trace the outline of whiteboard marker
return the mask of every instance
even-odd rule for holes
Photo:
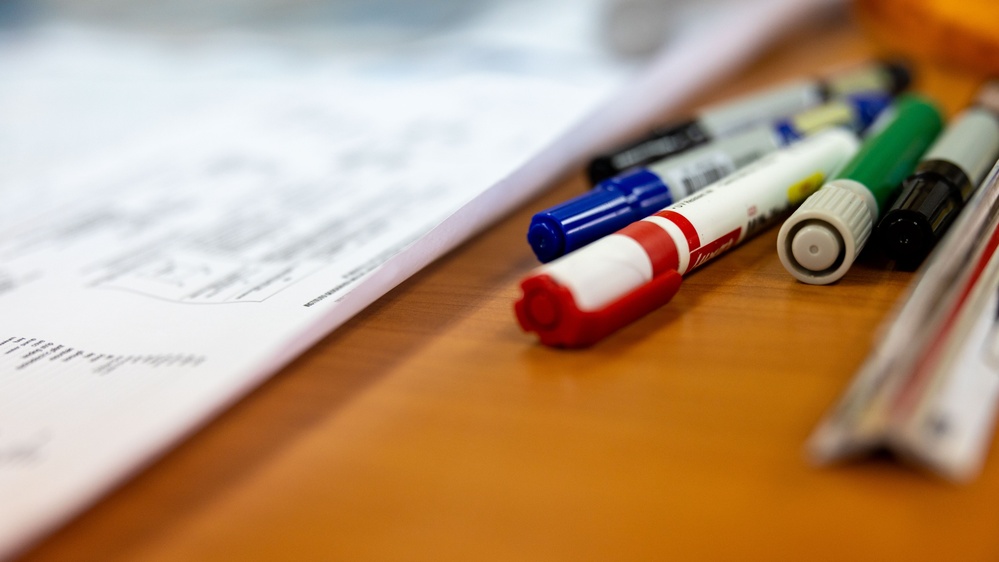
[[[677,291],[684,275],[782,218],[833,174],[856,152],[859,142],[854,134],[842,129],[830,129],[782,149],[689,197],[594,243],[537,269],[520,284],[524,295],[514,304],[517,318],[523,330],[537,333],[542,344],[551,346],[578,347],[590,345],[669,301]]]
[[[782,226],[778,235],[777,248],[781,263],[790,274],[800,281],[811,284],[827,284],[839,280],[849,269],[869,238],[880,213],[903,180],[911,173],[919,159],[940,132],[943,120],[939,110],[929,101],[914,95],[905,95],[885,115],[888,120],[874,125],[878,132],[866,140],[857,154],[844,168],[836,178],[807,199]]]
[[[751,125],[771,122],[845,95],[863,92],[880,92],[893,95],[905,90],[911,80],[907,67],[895,62],[877,61],[855,66],[833,74],[824,79],[803,79],[791,81],[750,95],[704,108],[695,118],[656,129],[641,139],[593,159],[588,166],[587,174],[593,186],[636,166],[642,166],[724,136]]]
[[[780,148],[831,126],[845,126],[858,133],[866,129],[893,99],[885,93],[871,92],[843,97],[787,118],[747,128],[739,132],[602,182],[585,194],[535,214],[528,228],[527,239],[539,260],[545,263],[593,242],[684,198],[766,155]]]
[[[877,227],[876,240],[885,254],[896,262],[901,269],[916,269],[962,210],[966,202],[999,157],[999,107],[989,106],[986,100],[990,91],[999,92],[999,82],[992,82],[983,89],[982,101],[963,111],[951,122],[919,163],[914,173],[904,180],[901,192]]]

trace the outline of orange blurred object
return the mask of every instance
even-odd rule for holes
[[[854,7],[858,20],[875,40],[906,55],[984,75],[999,75],[999,0],[856,0]]]

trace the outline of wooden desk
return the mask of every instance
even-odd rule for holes
[[[393,291],[233,408],[26,556],[26,560],[313,560],[692,560],[696,559],[881,560],[997,560],[999,552],[999,459],[992,458],[979,480],[962,488],[884,459],[820,469],[806,463],[802,445],[820,417],[833,404],[866,354],[876,327],[911,276],[862,261],[836,286],[814,287],[794,282],[777,261],[773,230],[690,276],[673,302],[586,352],[544,349],[518,330],[511,313],[519,279],[535,265],[523,235],[531,213],[583,190],[578,174]],[[711,101],[842,61],[855,61],[876,52],[853,27],[842,21],[788,40],[730,84],[699,101]],[[956,110],[971,96],[976,82],[970,77],[923,68],[918,87]]]

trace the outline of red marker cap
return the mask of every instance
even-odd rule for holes
[[[679,289],[682,278],[675,270],[666,272],[604,307],[594,311],[583,311],[579,309],[570,291],[546,274],[531,276],[522,282],[523,297],[515,303],[515,313],[522,328],[527,332],[536,332],[542,344],[557,347],[585,347],[593,344],[622,327],[669,302]]]

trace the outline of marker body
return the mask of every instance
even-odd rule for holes
[[[894,108],[889,121],[879,128],[879,132],[866,140],[858,153],[833,180],[813,195],[782,225],[777,242],[778,255],[786,270],[799,281],[812,284],[828,284],[840,279],[847,271],[868,240],[880,211],[904,178],[910,174],[919,159],[942,128],[942,116],[930,102],[916,96],[904,96]]]
[[[539,268],[522,283],[523,297],[514,305],[518,320],[525,331],[537,332],[542,343],[553,346],[576,347],[589,345],[669,301],[678,289],[682,276],[775,222],[820,185],[824,179],[841,167],[857,149],[858,142],[851,132],[836,129],[824,132],[772,154],[725,179],[651,216],[637,222],[580,250]]]
[[[705,187],[789,143],[830,126],[841,125],[858,132],[866,128],[891,101],[890,95],[881,93],[864,93],[841,98],[791,117],[770,124],[751,127],[739,132],[602,182],[589,192],[533,215],[528,231],[528,241],[540,261],[548,262],[616,231]]]
[[[906,88],[909,82],[909,75],[906,69],[898,64],[878,62],[835,74],[825,80],[797,80],[748,96],[706,108],[695,119],[658,128],[639,140],[593,159],[587,169],[587,175],[593,185],[635,167],[671,156],[752,125],[771,122],[777,119],[800,112],[833,98],[861,92],[878,92],[894,94]]]
[[[956,218],[973,192],[999,157],[999,115],[984,108],[974,107],[962,112],[947,128],[926,154],[914,173],[904,180],[901,194],[878,225],[877,238],[883,251],[903,268],[913,269],[919,265]]]

